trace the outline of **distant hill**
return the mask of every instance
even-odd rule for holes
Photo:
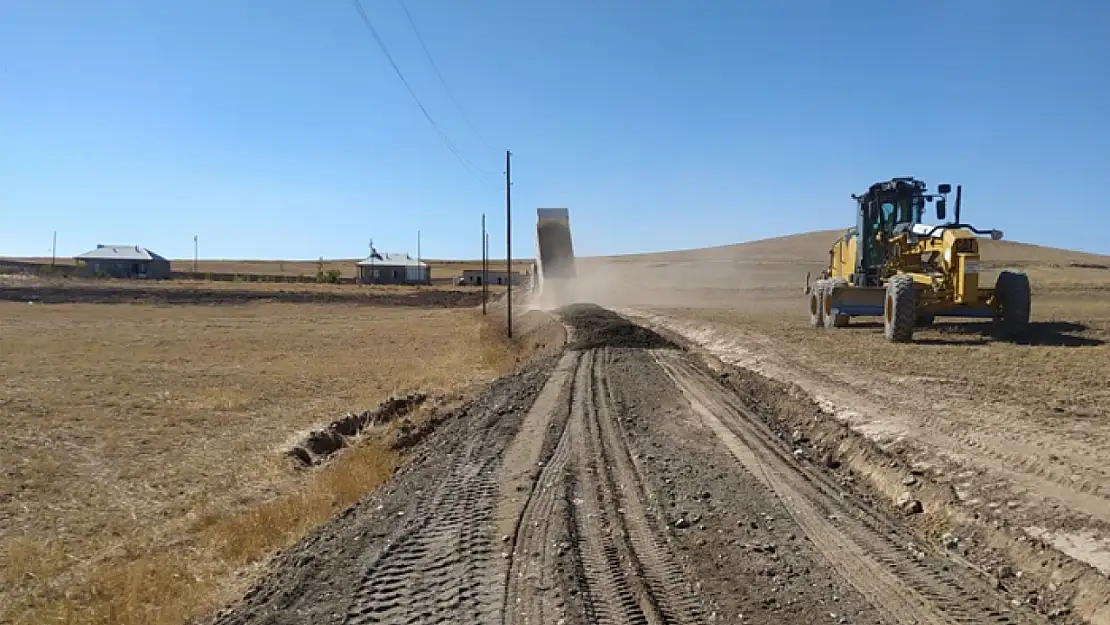
[[[821,263],[825,261],[832,243],[844,234],[844,230],[822,230],[714,247],[630,255],[610,256],[604,259],[615,262],[656,261],[682,262],[713,261],[784,262]],[[1110,266],[1110,256],[1094,254],[1012,241],[995,241],[981,237],[981,255],[985,262],[995,264],[1066,266],[1073,264],[1101,265]]]

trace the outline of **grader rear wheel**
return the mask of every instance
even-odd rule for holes
[[[834,278],[829,281],[825,288],[824,293],[823,311],[824,319],[824,327],[829,328],[839,328],[846,327],[849,322],[849,316],[833,312],[833,304],[839,291],[841,291],[849,286],[848,280],[840,278]]]
[[[824,281],[817,281],[814,285],[810,292],[809,297],[810,326],[814,328],[823,328],[825,324],[824,317]]]

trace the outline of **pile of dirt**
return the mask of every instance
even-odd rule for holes
[[[586,350],[606,347],[644,349],[682,349],[674,342],[655,331],[636,324],[614,312],[594,304],[574,304],[557,309],[556,314],[570,329],[570,340],[567,347],[573,350]]]
[[[66,285],[0,285],[0,301],[31,302],[49,304],[72,303],[153,303],[165,305],[238,305],[256,302],[309,303],[344,303],[380,306],[396,306],[450,308],[473,307],[481,303],[481,292],[414,288],[410,291],[385,292],[361,289],[355,286],[343,290],[327,291],[267,289],[209,289],[168,285],[162,286],[125,286],[90,284]]]
[[[388,399],[375,409],[356,414],[350,414],[329,424],[323,428],[312,431],[301,441],[286,453],[301,467],[305,468],[321,464],[342,448],[347,446],[349,437],[354,437],[367,427],[387,423],[410,413],[427,400],[427,394],[415,393],[406,396]]]

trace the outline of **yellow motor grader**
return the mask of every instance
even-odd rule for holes
[[[931,326],[937,316],[994,319],[997,335],[1015,340],[1027,332],[1030,318],[1031,292],[1028,277],[1022,272],[1001,271],[993,287],[980,286],[979,234],[997,241],[1003,237],[999,230],[981,230],[960,221],[962,187],[957,185],[953,221],[936,225],[922,223],[927,205],[935,202],[937,221],[945,221],[950,184],[938,185],[936,194],[928,192],[926,183],[911,177],[898,177],[871,185],[863,195],[851,195],[857,202],[857,223],[833,244],[829,252],[829,264],[812,284],[807,272],[805,292],[809,301],[811,327],[836,328],[847,326],[852,317],[882,316],[886,338],[893,342],[911,342],[915,328]]]

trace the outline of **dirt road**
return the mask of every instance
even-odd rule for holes
[[[432,432],[393,480],[283,555],[272,573],[239,603],[215,617],[219,624],[350,623],[677,624],[696,623],[1034,623],[1046,619],[968,567],[951,551],[917,542],[900,509],[881,502],[802,436],[783,434],[773,415],[742,400],[735,385],[665,338],[596,307],[579,306],[562,315],[570,330],[568,349],[495,383],[486,394]]]
[[[873,348],[870,366],[852,367],[830,353],[829,346],[808,344],[754,327],[740,327],[671,315],[630,313],[637,319],[698,344],[730,364],[796,387],[859,437],[935,483],[945,485],[948,493],[934,503],[954,522],[960,517],[981,543],[992,542],[1014,566],[1036,576],[1045,593],[1074,593],[1074,603],[1093,622],[1110,623],[1110,493],[1104,441],[1110,432],[1103,417],[1109,388],[1098,372],[1097,354],[1085,360],[1071,348],[997,349],[993,370],[980,363],[974,378],[956,368],[946,371],[922,365],[919,376],[882,366],[883,344]],[[1058,364],[1060,374],[1042,365],[1039,379],[1021,373],[1035,359]],[[1027,546],[1042,542],[1064,556],[1056,566],[1045,566],[1046,550]],[[983,383],[984,371],[997,371],[998,385]],[[989,355],[964,353],[950,355],[950,362]],[[1076,369],[1092,378],[1070,383]],[[973,360],[960,367],[976,368]],[[846,336],[843,342],[864,340]]]

